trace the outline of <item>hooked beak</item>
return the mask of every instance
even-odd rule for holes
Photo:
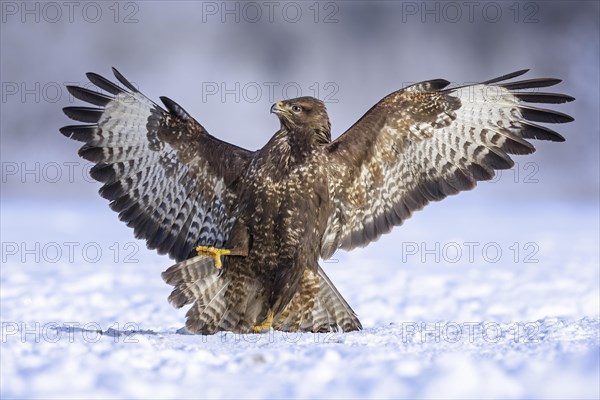
[[[273,113],[278,114],[285,113],[288,111],[283,108],[283,103],[284,102],[280,101],[271,106],[270,112]]]

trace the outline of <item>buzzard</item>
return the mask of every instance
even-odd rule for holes
[[[177,308],[190,304],[186,322],[188,332],[208,334],[223,330],[238,332],[258,332],[271,328],[288,331],[349,331],[362,329],[357,316],[319,266],[318,258],[327,259],[338,249],[348,250],[366,245],[393,229],[427,204],[475,187],[476,182],[493,178],[494,171],[513,167],[509,154],[531,154],[535,149],[527,139],[565,141],[560,134],[534,122],[563,123],[574,119],[557,111],[534,107],[530,103],[561,103],[575,100],[570,96],[533,90],[558,84],[559,79],[512,80],[528,71],[522,70],[477,84],[449,88],[449,81],[437,79],[414,84],[384,97],[342,135],[332,142],[329,118],[323,101],[308,96],[277,102],[270,109],[280,119],[280,128],[261,150],[250,151],[217,139],[171,98],[161,97],[164,108],[144,96],[114,68],[113,72],[122,87],[92,72],[86,75],[102,92],[69,85],[70,94],[97,107],[65,107],[66,116],[86,124],[61,127],[63,135],[85,143],[78,155],[94,163],[90,176],[103,183],[99,194],[110,201],[110,207],[152,249],[172,257],[177,263],[161,274],[166,283],[175,286],[168,300]]]

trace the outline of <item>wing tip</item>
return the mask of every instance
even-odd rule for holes
[[[553,123],[560,123],[558,124],[573,122],[575,118],[567,114],[554,110],[542,108],[535,107],[531,107],[520,105],[519,108],[522,116],[527,120],[536,122]]]
[[[97,123],[101,117],[104,110],[100,108],[87,107],[73,106],[67,106],[62,109],[63,113],[70,119],[86,123]]]
[[[183,121],[187,121],[190,117],[189,113],[182,107],[177,103],[171,99],[166,96],[159,96],[160,99],[170,113],[178,118]]]
[[[113,73],[117,80],[129,89],[135,93],[139,92],[139,90],[121,74],[115,67],[111,67]]]
[[[566,140],[567,139],[563,136],[559,134],[558,135],[553,141],[558,142],[565,142]]]
[[[491,79],[484,82],[481,83],[483,84],[491,84],[515,78],[523,75],[530,71],[530,70],[531,69],[527,68],[525,69],[517,70],[517,71],[510,73]]]
[[[70,135],[70,132],[71,130],[69,126],[64,126],[60,128],[59,129],[59,133],[60,131],[63,135],[68,136]]]
[[[109,80],[98,74],[93,72],[88,72],[85,74],[89,81],[98,87],[116,96],[125,90],[118,86]]]
[[[60,128],[59,127],[59,132],[63,135],[68,138],[71,138],[73,135],[72,125],[64,126]]]

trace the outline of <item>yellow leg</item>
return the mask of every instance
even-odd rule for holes
[[[227,249],[219,249],[214,247],[206,246],[199,246],[195,248],[198,254],[198,255],[209,256],[214,259],[216,268],[219,270],[222,266],[221,256],[230,255],[231,251]]]
[[[260,333],[261,331],[270,329],[272,327],[273,319],[273,313],[270,309],[264,322],[260,325],[254,326],[253,328],[255,333]]]

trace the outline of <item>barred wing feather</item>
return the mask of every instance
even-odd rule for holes
[[[65,126],[60,131],[66,136],[86,143],[79,151],[80,156],[94,163],[90,176],[104,184],[99,193],[110,201],[110,208],[119,213],[119,218],[133,228],[136,237],[146,239],[148,247],[180,261],[194,254],[194,248],[199,245],[222,246],[227,239],[235,218],[235,182],[251,158],[253,153],[213,137],[177,103],[165,97],[160,97],[168,110],[163,109],[143,95],[117,71],[112,70],[125,89],[94,73],[87,74],[90,81],[107,93],[69,85],[68,90],[75,97],[98,107],[65,107],[66,116],[86,124]]]
[[[386,96],[346,132],[327,147],[330,193],[334,200],[334,212],[330,215],[326,231],[321,244],[321,256],[328,259],[337,248],[349,249],[366,245],[409,218],[413,212],[422,208],[429,203],[475,187],[477,181],[488,180],[494,176],[494,171],[511,168],[514,164],[509,154],[529,154],[536,150],[526,139],[564,141],[561,135],[534,122],[559,123],[572,121],[572,117],[556,111],[534,107],[527,103],[564,103],[575,99],[567,95],[524,90],[556,85],[560,80],[547,78],[510,82],[505,81],[524,74],[526,69],[478,84],[446,89],[450,82],[439,79],[415,84]]]

